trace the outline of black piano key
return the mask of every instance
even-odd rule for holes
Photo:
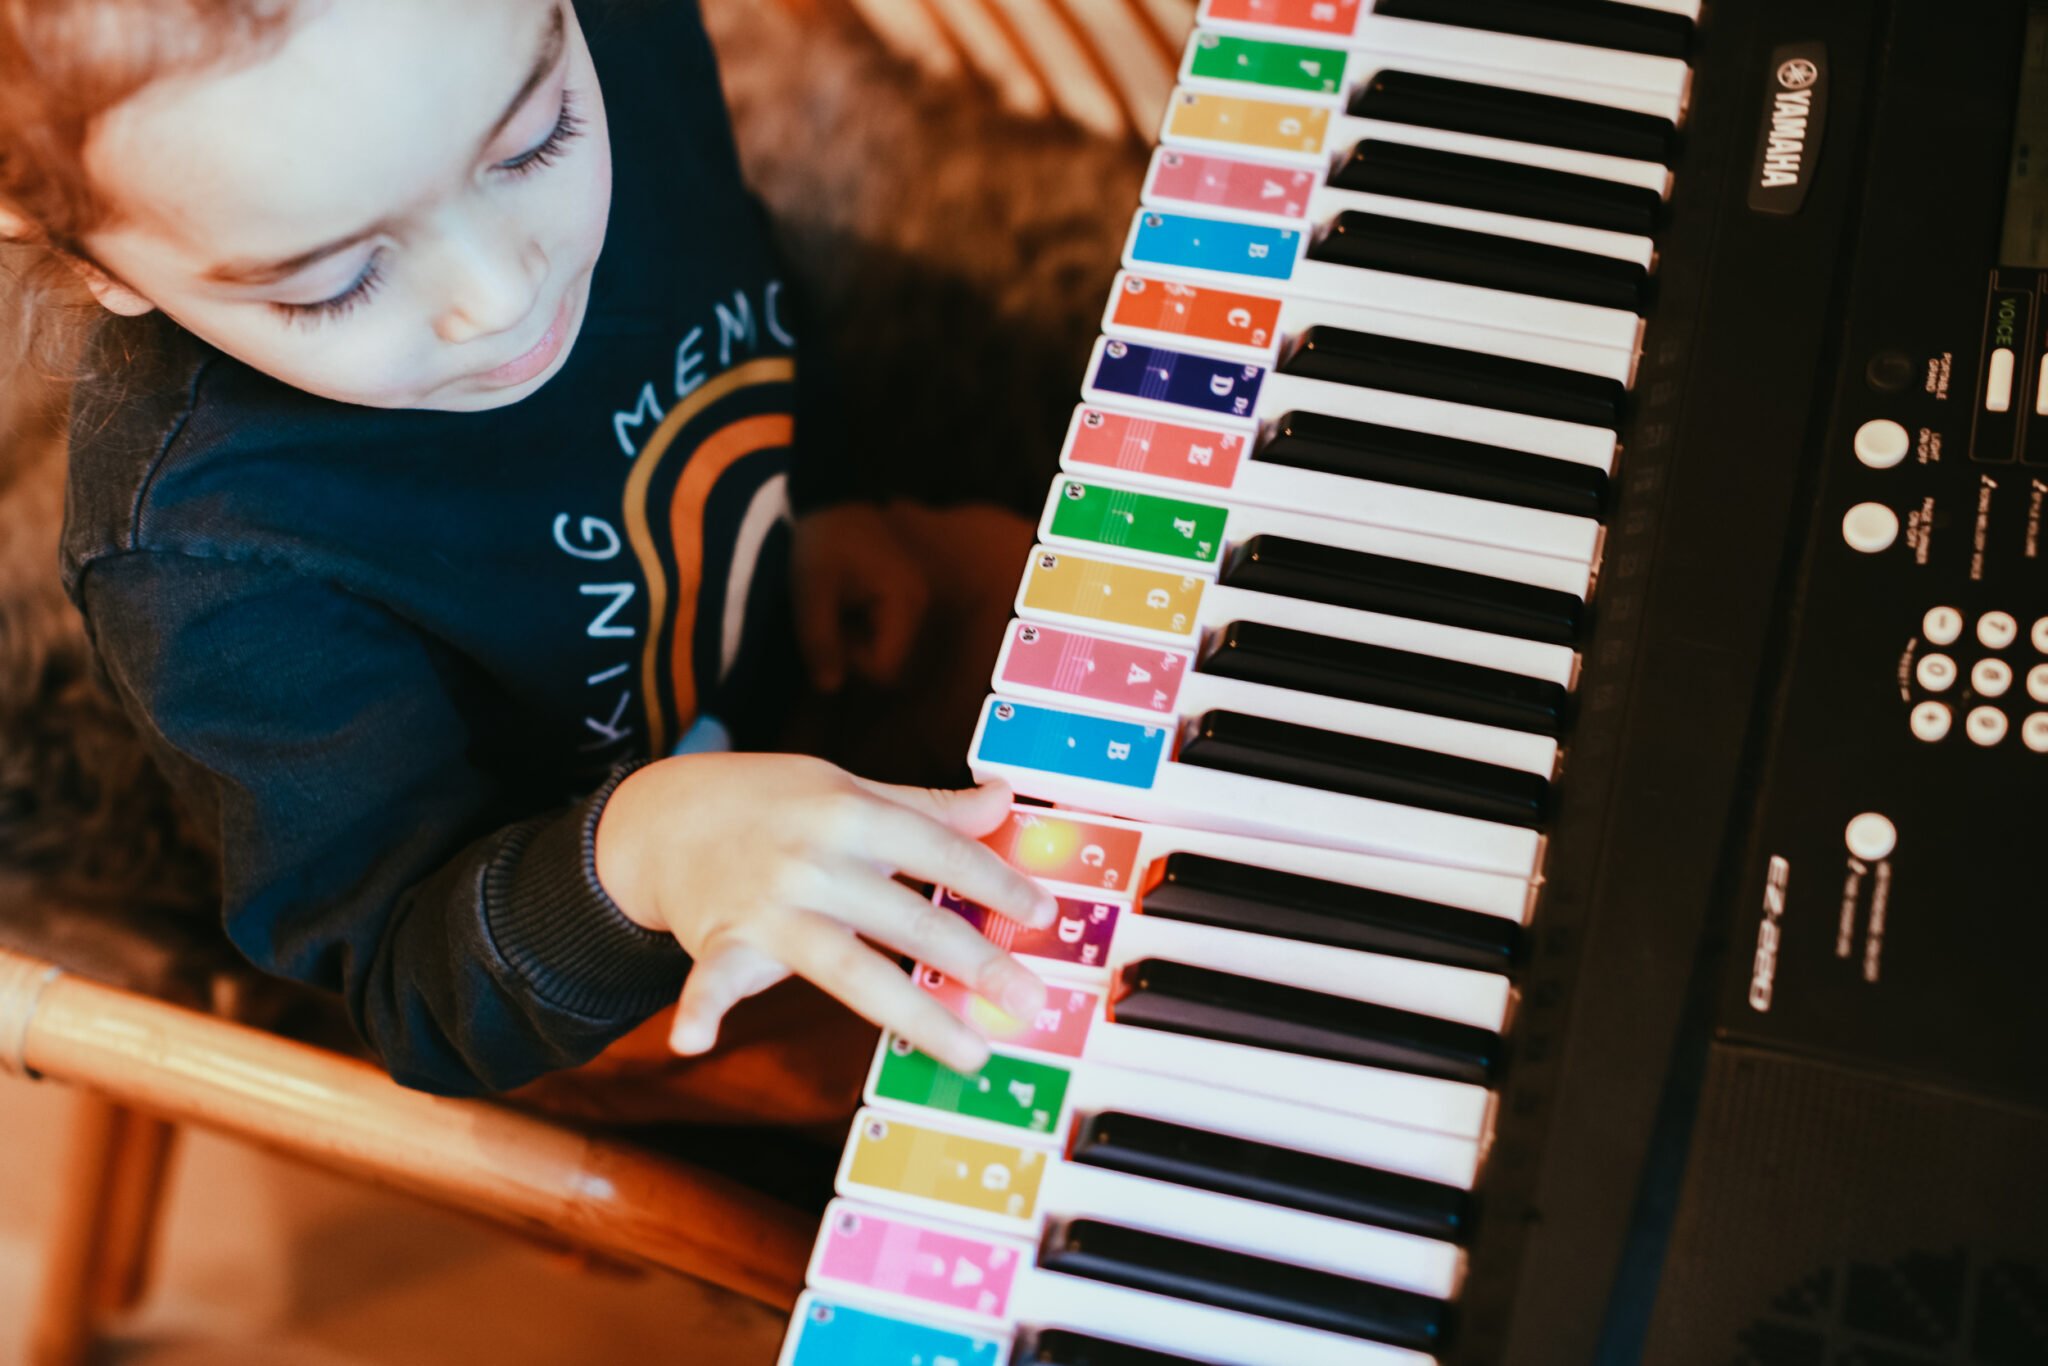
[[[1509,972],[1518,948],[1521,927],[1511,920],[1393,893],[1238,863],[1183,851],[1155,862],[1137,903],[1144,915],[1499,973]]]
[[[1461,1242],[1468,1223],[1468,1195],[1455,1187],[1298,1150],[1118,1112],[1092,1114],[1076,1133],[1069,1156],[1078,1163],[1450,1242]]]
[[[1418,748],[1243,713],[1214,710],[1193,721],[1175,757],[1182,763],[1476,819],[1533,828],[1542,824],[1548,811],[1548,780],[1528,772]]]
[[[1409,19],[1680,59],[1686,58],[1693,26],[1687,16],[1614,0],[1375,0],[1375,15]]]
[[[1314,260],[1639,313],[1644,311],[1647,274],[1639,263],[1563,247],[1347,209],[1308,251]]]
[[[1367,479],[1596,519],[1603,517],[1608,501],[1608,474],[1594,466],[1466,440],[1309,412],[1291,411],[1279,418],[1253,459],[1353,478]]]
[[[1619,381],[1581,371],[1417,341],[1358,332],[1327,325],[1306,327],[1299,342],[1278,367],[1281,373],[1618,430],[1627,391]]]
[[[1115,1023],[1480,1085],[1489,1084],[1498,1066],[1501,1040],[1493,1031],[1382,1005],[1160,959],[1146,959],[1125,966],[1110,1014]]]
[[[1397,70],[1383,70],[1353,95],[1349,112],[1360,117],[1665,164],[1674,159],[1676,131],[1669,119],[1594,103]]]
[[[1578,638],[1587,614],[1585,602],[1574,594],[1475,573],[1266,534],[1252,537],[1230,549],[1218,578],[1223,585],[1551,643],[1571,644]]]
[[[1652,236],[1660,217],[1661,197],[1645,187],[1513,162],[1370,138],[1360,141],[1329,179],[1337,188],[1644,236]]]
[[[1450,1324],[1450,1308],[1441,1300],[1328,1272],[1085,1219],[1050,1223],[1039,1247],[1038,1265],[1048,1270],[1420,1351],[1442,1348]]]
[[[1216,633],[1197,666],[1200,672],[1312,693],[1557,737],[1562,734],[1569,695],[1561,684],[1512,672],[1258,622],[1231,622]]]
[[[1026,1330],[1010,1360],[1014,1366],[1207,1366],[1193,1359],[1092,1337],[1062,1329],[1046,1329],[1033,1333]]]

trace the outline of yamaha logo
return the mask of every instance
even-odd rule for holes
[[[1777,70],[1778,85],[1789,90],[1801,90],[1812,86],[1819,76],[1819,70],[1814,62],[1804,59],[1793,59],[1781,63]]]
[[[1761,124],[1747,201],[1752,209],[1776,215],[1796,214],[1802,206],[1812,179],[1825,119],[1827,72],[1825,48],[1816,42],[1781,46],[1772,53],[1764,94]]]

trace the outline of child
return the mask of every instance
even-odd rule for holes
[[[39,244],[115,318],[94,331],[75,408],[62,570],[115,690],[222,853],[227,932],[260,967],[341,991],[366,1041],[405,1084],[450,1093],[506,1089],[583,1061],[681,995],[670,1043],[684,1054],[709,1049],[728,1008],[793,971],[963,1071],[979,1068],[987,1046],[857,936],[932,962],[1016,1015],[1042,1005],[1043,985],[1012,959],[890,878],[942,881],[1020,921],[1049,920],[1052,900],[972,839],[1001,821],[1008,793],[887,787],[802,755],[737,752],[774,741],[796,703],[803,663],[818,686],[892,681],[917,635],[930,581],[879,509],[853,501],[820,389],[732,150],[710,45],[685,0],[16,0],[0,10],[0,234]]]

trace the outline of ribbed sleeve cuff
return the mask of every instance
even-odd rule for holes
[[[485,920],[497,951],[551,1005],[594,1020],[640,1019],[678,998],[690,960],[672,936],[644,929],[626,917],[599,883],[596,871],[595,834],[606,803],[617,786],[641,764],[626,764],[614,770],[603,785],[584,802],[557,817],[512,833],[484,875]]]

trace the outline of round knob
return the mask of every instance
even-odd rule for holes
[[[1850,547],[1862,553],[1875,554],[1887,549],[1896,541],[1900,527],[1898,516],[1892,509],[1880,503],[1866,502],[1852,507],[1844,517],[1842,527],[1845,539]]]

